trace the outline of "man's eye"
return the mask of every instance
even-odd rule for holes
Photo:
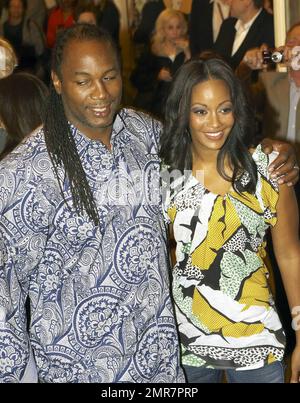
[[[113,80],[117,77],[114,75],[110,76],[108,76],[104,77],[104,80],[107,81]]]
[[[79,81],[75,82],[78,84],[76,85],[82,86],[86,85],[90,82],[87,80],[83,80],[85,81]]]

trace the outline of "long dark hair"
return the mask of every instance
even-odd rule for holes
[[[50,85],[50,94],[47,105],[45,122],[44,126],[46,145],[54,167],[55,173],[60,184],[62,196],[64,197],[63,187],[59,178],[58,171],[59,167],[63,167],[69,181],[73,202],[77,213],[82,214],[84,210],[96,225],[100,224],[96,204],[85,173],[80,160],[72,133],[66,117],[61,96],[57,93],[52,82]],[[120,56],[117,48],[111,36],[105,31],[94,25],[88,24],[76,24],[71,27],[64,30],[58,35],[52,56],[52,70],[62,81],[61,67],[63,60],[64,50],[70,41],[85,41],[94,40],[109,43],[115,52],[120,64]]]
[[[37,77],[29,73],[19,72],[11,75],[0,80],[0,119],[4,127],[7,134],[7,138],[6,145],[1,155],[2,158],[16,147],[25,137],[43,123],[45,104],[48,94],[48,89],[44,83]]]
[[[249,152],[250,145],[252,147],[254,126],[250,106],[240,82],[229,65],[226,64],[222,59],[214,57],[191,60],[184,64],[178,71],[173,80],[166,105],[165,114],[165,124],[163,134],[161,138],[160,156],[163,162],[168,165],[170,170],[192,170],[191,138],[189,132],[189,126],[190,104],[192,91],[195,85],[208,80],[213,79],[223,80],[227,85],[229,89],[232,103],[235,122],[231,132],[222,148],[218,154],[217,166],[219,174],[225,179],[232,182],[236,190],[240,190],[254,192],[257,180],[256,166]],[[249,175],[250,181],[242,189],[236,181],[245,170]],[[233,178],[227,176],[224,169],[224,160],[228,158],[233,170]]]

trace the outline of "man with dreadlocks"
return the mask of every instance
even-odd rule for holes
[[[123,110],[119,112],[122,89],[119,57],[110,36],[94,26],[80,24],[63,32],[57,42],[53,57],[51,93],[44,128],[34,133],[3,162],[0,173],[0,381],[5,382],[18,382],[33,378],[35,360],[39,382],[174,382],[183,381],[179,358],[176,328],[169,292],[167,250],[159,204],[151,197],[157,193],[158,181],[153,191],[148,180],[160,169],[156,153],[159,125],[143,115]],[[24,304],[27,294],[30,298],[31,310],[30,337],[26,332]],[[117,190],[122,188],[127,192],[121,195]]]
[[[145,114],[125,109],[119,110],[122,88],[120,65],[116,47],[108,34],[93,25],[80,24],[64,30],[58,39],[53,53],[51,93],[44,126],[30,135],[0,163],[0,382],[25,382],[39,379],[40,382],[134,382],[179,382],[183,380],[179,362],[177,334],[169,291],[167,250],[159,194],[159,160],[156,153],[161,125]],[[30,324],[26,324],[25,299],[30,296]],[[292,181],[292,174],[286,178]]]

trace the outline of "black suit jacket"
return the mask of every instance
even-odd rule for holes
[[[252,48],[259,47],[264,43],[273,49],[274,45],[274,31],[273,16],[263,9],[252,25],[247,35],[236,53],[232,57],[231,54],[236,31],[235,26],[237,19],[231,17],[226,19],[222,24],[218,37],[214,46],[214,50],[224,57],[227,61],[235,69],[242,60],[246,52]]]
[[[165,6],[163,0],[159,0],[157,1],[150,1],[144,5],[141,15],[141,20],[139,25],[133,37],[134,42],[140,44],[144,44],[148,45],[149,41],[150,41],[151,35],[155,27],[155,23],[157,18],[161,12],[165,9]]]
[[[192,56],[199,55],[202,51],[212,49],[213,47],[213,3],[210,4],[210,0],[193,0],[192,5],[190,17],[190,47]]]
[[[103,9],[101,10],[97,10],[97,24],[102,28],[109,32],[115,41],[118,46],[119,44],[120,22],[120,15],[117,6],[110,0],[111,1],[106,1]]]

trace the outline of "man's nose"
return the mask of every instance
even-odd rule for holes
[[[91,96],[94,99],[102,99],[107,97],[108,93],[108,92],[105,85],[106,84],[101,81],[96,81],[92,89]]]

